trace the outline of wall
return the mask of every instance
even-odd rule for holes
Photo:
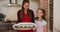
[[[60,3],[60,0],[54,0],[54,32],[56,32],[56,29],[60,29],[60,4],[59,3]],[[57,28],[55,29],[55,28]]]
[[[45,9],[46,15],[46,19],[48,22],[48,1],[50,0],[40,0],[40,7],[41,9]]]
[[[1,13],[6,14],[6,18],[4,19],[8,20],[6,19],[13,20],[17,20],[17,11],[21,9],[21,7],[6,7],[6,4],[10,3],[9,2],[9,0],[4,0],[0,1],[0,12],[3,12]],[[35,12],[39,6],[38,2],[30,1],[30,10],[31,8],[34,12],[35,14]],[[22,1],[24,0],[18,0],[18,4],[22,5]]]

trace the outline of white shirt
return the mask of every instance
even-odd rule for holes
[[[35,20],[36,26],[37,24],[36,31],[37,32],[43,32],[43,27],[47,24],[45,20],[39,21]]]

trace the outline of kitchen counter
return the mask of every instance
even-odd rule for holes
[[[12,26],[14,24],[8,23],[0,23],[0,31],[5,30],[13,29]]]
[[[0,32],[15,32],[17,31],[13,30],[13,26],[12,28],[13,23],[1,22],[0,23]]]

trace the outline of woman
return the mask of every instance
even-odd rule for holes
[[[34,22],[34,15],[33,11],[29,9],[29,3],[30,5],[29,0],[23,0],[22,7],[22,9],[17,12],[18,19],[18,23],[21,22]],[[18,32],[33,32],[33,30],[21,30]]]

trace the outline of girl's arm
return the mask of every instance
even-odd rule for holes
[[[46,32],[47,32],[48,27],[47,26],[46,24],[43,28],[43,31]]]

